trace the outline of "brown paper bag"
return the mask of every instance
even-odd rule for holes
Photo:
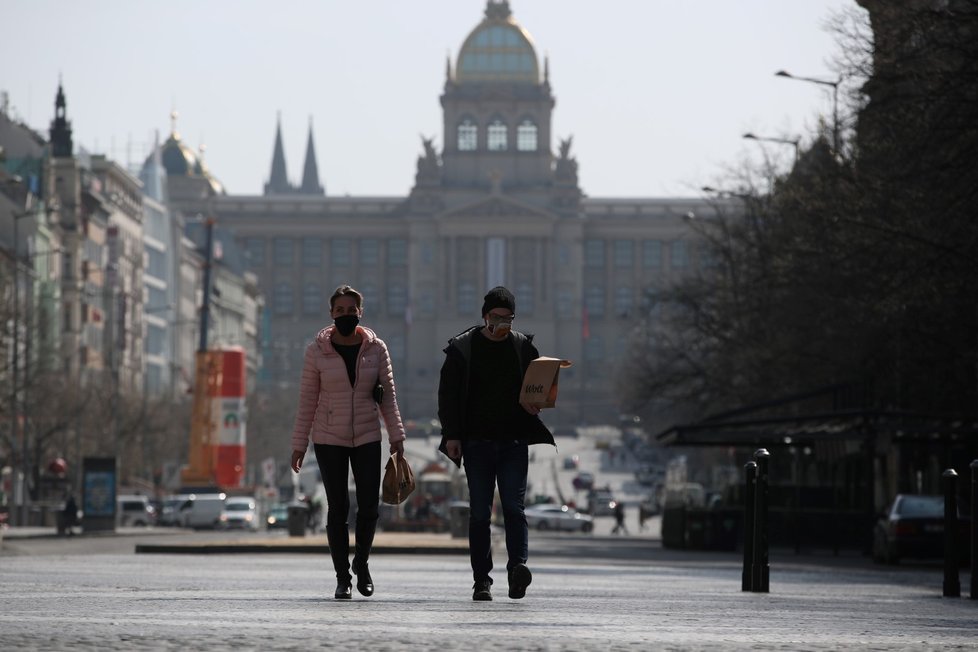
[[[520,398],[520,403],[535,406],[539,408],[550,408],[555,407],[558,390],[558,377],[560,369],[570,367],[572,363],[567,360],[548,357],[541,357],[531,360],[523,380]]]
[[[395,505],[403,502],[415,489],[415,480],[412,468],[403,456],[395,453],[388,460],[382,482],[382,501],[387,504]]]

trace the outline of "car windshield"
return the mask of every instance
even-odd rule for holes
[[[225,506],[225,511],[249,511],[252,509],[250,503],[227,503]]]
[[[944,499],[940,496],[903,496],[896,511],[900,516],[919,517],[943,517],[944,511]]]

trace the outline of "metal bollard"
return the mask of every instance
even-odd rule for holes
[[[753,570],[754,536],[755,517],[754,507],[757,473],[757,464],[750,460],[745,466],[746,482],[745,486],[743,531],[744,535],[742,582],[742,591],[752,591]]]
[[[978,600],[978,459],[971,461],[970,468],[971,472],[970,527],[970,562],[971,566],[970,587],[970,599],[974,600]]]
[[[946,469],[942,475],[942,480],[944,492],[944,570],[943,597],[960,597],[959,564],[958,547],[957,482],[958,475],[954,469]]]
[[[770,453],[764,448],[758,450],[753,454],[757,465],[757,477],[755,490],[754,531],[754,541],[751,590],[755,592],[769,592],[769,551],[768,528],[769,478],[768,474]]]

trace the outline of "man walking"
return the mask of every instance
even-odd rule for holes
[[[490,520],[494,492],[498,484],[505,525],[509,598],[522,599],[533,577],[526,565],[528,554],[528,529],[524,511],[528,466],[528,445],[540,443],[555,445],[553,436],[538,417],[539,408],[519,403],[522,380],[531,360],[540,357],[531,337],[512,329],[516,306],[513,294],[501,286],[488,291],[482,309],[483,324],[474,326],[450,339],[441,371],[439,390],[439,417],[442,427],[441,451],[457,465],[464,464],[470,496],[469,536],[470,556],[474,579],[473,600],[492,600]]]

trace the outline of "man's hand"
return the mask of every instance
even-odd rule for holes
[[[390,443],[390,454],[392,455],[397,454],[402,457],[404,453],[404,440],[399,441]]]
[[[538,415],[540,412],[540,408],[536,406],[520,402],[520,404],[526,412],[532,415]]]
[[[449,457],[453,459],[461,459],[462,453],[461,440],[446,440],[446,450]]]
[[[302,465],[303,460],[305,456],[305,451],[293,450],[291,460],[291,468],[295,473],[299,473]]]

